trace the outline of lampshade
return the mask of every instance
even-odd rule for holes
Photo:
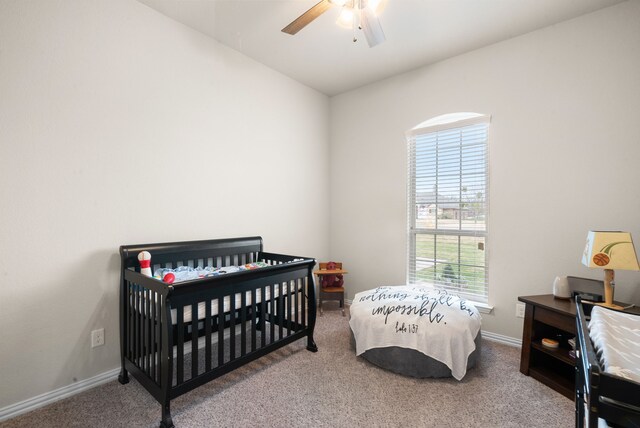
[[[601,231],[589,231],[585,248],[582,259],[582,264],[589,267],[594,268],[617,270],[640,270],[631,234],[627,232]]]

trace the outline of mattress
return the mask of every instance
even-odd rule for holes
[[[638,315],[627,314],[598,306],[594,306],[592,310],[589,325],[589,335],[604,368],[605,372],[638,382],[640,382],[640,319]]]

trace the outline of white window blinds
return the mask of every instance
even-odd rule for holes
[[[408,282],[412,284],[428,283],[454,292],[474,301],[487,302],[487,281],[488,275],[486,249],[487,244],[488,182],[487,138],[489,117],[475,114],[458,114],[444,116],[420,125],[408,133],[409,157],[408,198],[409,230]],[[446,121],[454,115],[454,121]]]

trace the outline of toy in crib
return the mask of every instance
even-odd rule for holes
[[[172,272],[166,272],[162,277],[163,282],[170,284],[174,283],[176,278],[175,274]]]
[[[267,263],[263,262],[257,262],[253,263],[250,263],[243,265],[238,268],[241,270],[252,270],[260,268],[269,266]]]
[[[199,266],[195,268],[188,266],[181,266],[174,269],[168,268],[160,268],[155,271],[153,277],[169,284],[190,280],[222,275],[247,270],[252,270],[270,266],[264,262],[256,262],[254,263],[250,263],[240,266],[229,266],[217,268],[209,266],[203,268]]]
[[[150,268],[151,260],[151,254],[147,251],[143,251],[138,254],[138,258],[140,265],[140,273],[147,276],[151,277],[152,275],[151,266]]]
[[[343,274],[336,275],[322,275],[322,288],[335,287],[342,287],[344,283]],[[326,270],[334,270],[338,267],[335,262],[328,262],[326,266]]]
[[[207,277],[214,269],[210,267],[202,268],[200,267],[194,268],[187,266],[181,266],[174,269],[168,268],[163,268],[157,269],[154,273],[154,278],[161,280],[166,283],[171,284],[175,282],[179,282]]]

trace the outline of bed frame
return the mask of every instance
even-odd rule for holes
[[[171,400],[220,376],[299,339],[307,337],[307,350],[314,352],[318,351],[313,336],[316,319],[316,301],[313,275],[314,259],[263,252],[262,237],[242,238],[121,246],[120,321],[121,369],[119,380],[123,385],[129,382],[128,373],[134,376],[162,406],[161,428],[174,427],[169,406]],[[142,251],[150,251],[152,270],[163,267],[210,265],[217,267],[240,265],[260,261],[268,263],[267,267],[168,285],[159,280],[140,274],[137,256]],[[205,315],[198,317],[198,303],[204,303]],[[185,320],[185,308],[190,307],[193,320]],[[212,304],[217,305],[217,310],[212,310]],[[228,308],[225,313],[225,296]]]
[[[640,383],[614,375],[605,372],[597,355],[589,335],[587,318],[590,314],[593,305],[582,303],[580,297],[576,298],[576,322],[577,326],[576,361],[576,393],[575,397],[576,417],[576,428],[586,427],[598,427],[598,417],[615,426],[628,427],[640,427]],[[638,320],[640,324],[640,315]]]

